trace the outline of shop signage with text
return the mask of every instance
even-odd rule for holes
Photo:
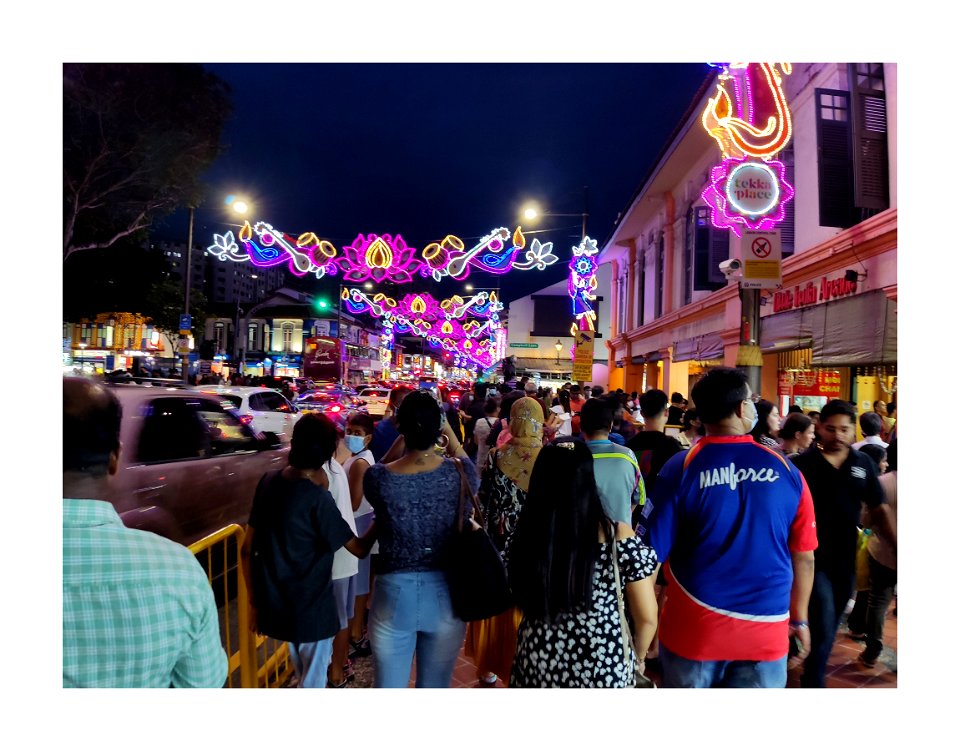
[[[843,276],[833,279],[829,279],[824,275],[818,285],[812,281],[803,286],[799,285],[795,286],[793,290],[784,290],[774,293],[774,313],[805,307],[836,298],[847,296],[855,293],[857,289],[857,282],[846,280]]]

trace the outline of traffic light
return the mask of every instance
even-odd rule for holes
[[[327,312],[330,308],[329,301],[325,298],[316,298],[314,302],[314,306],[317,311]]]

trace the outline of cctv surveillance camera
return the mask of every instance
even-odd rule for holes
[[[720,271],[726,276],[731,276],[735,275],[740,271],[742,264],[738,259],[729,259],[720,263],[719,266]]]

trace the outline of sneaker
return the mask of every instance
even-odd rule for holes
[[[491,673],[478,678],[478,687],[493,687],[497,683],[498,677],[496,674]]]
[[[865,642],[867,637],[865,633],[857,632],[852,630],[848,630],[847,637],[855,641],[861,642]]]
[[[358,641],[350,640],[350,649],[348,654],[349,658],[365,657],[372,655],[372,650],[369,639],[365,636]]]
[[[862,651],[859,656],[859,661],[865,666],[869,668],[874,668],[880,655],[880,651],[872,650],[868,648]]]

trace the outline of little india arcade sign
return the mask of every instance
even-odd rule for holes
[[[796,285],[793,290],[785,290],[776,292],[774,296],[774,313],[805,307],[828,301],[833,298],[844,297],[855,293],[857,286],[856,281],[849,281],[842,277],[831,279],[822,276],[819,286],[811,281],[804,286]]]

